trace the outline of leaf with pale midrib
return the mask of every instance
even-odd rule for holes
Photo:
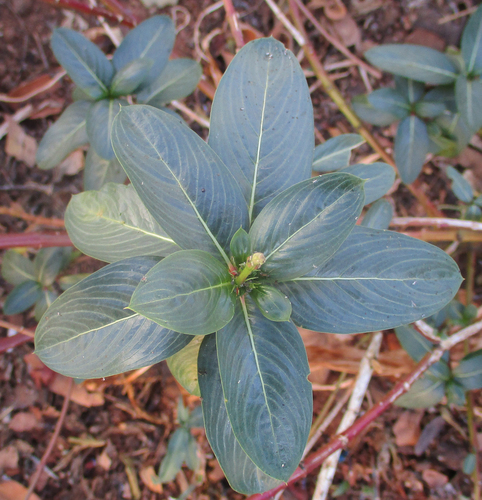
[[[237,179],[243,178],[251,222],[262,208],[275,196],[294,184],[310,177],[314,143],[313,109],[305,76],[295,56],[278,41],[271,38],[252,41],[241,49],[227,69],[217,89],[211,111],[211,125],[208,143],[232,171]]]

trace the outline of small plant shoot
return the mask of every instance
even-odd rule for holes
[[[58,275],[68,266],[72,259],[72,248],[51,247],[40,250],[32,260],[14,250],[9,250],[3,255],[1,273],[4,280],[14,286],[13,290],[8,294],[3,305],[3,314],[10,315],[22,313],[34,306],[34,318],[39,321],[47,309],[58,296],[60,291],[68,288],[85,277],[85,274],[64,276],[58,279]]]
[[[92,42],[79,33],[66,28],[59,28],[54,31],[51,42],[53,53],[76,85],[73,96],[75,102],[69,106],[47,132],[41,142],[37,152],[37,163],[40,169],[50,169],[56,166],[72,152],[87,143],[89,147],[85,160],[84,185],[85,190],[99,189],[108,182],[124,183],[126,174],[116,158],[111,143],[112,123],[121,106],[128,106],[128,96],[139,102],[162,108],[172,101],[186,97],[194,90],[202,74],[200,64],[190,59],[168,59],[175,41],[175,25],[168,16],[154,16],[130,31],[116,50],[111,60]]]
[[[451,157],[456,155],[467,146],[471,138],[482,126],[482,84],[480,77],[482,70],[482,7],[479,7],[466,24],[462,35],[460,51],[443,53],[429,47],[407,44],[391,44],[375,47],[365,52],[365,57],[374,65],[395,75],[395,88],[384,88],[376,90],[368,95],[361,95],[354,98],[352,103],[355,111],[364,120],[377,126],[387,126],[399,120],[394,149],[395,161],[403,182],[407,184],[413,183],[420,173],[428,153]]]
[[[277,40],[266,38],[247,43],[234,58],[220,82],[212,106],[210,136],[207,143],[177,118],[149,105],[123,106],[114,120],[111,134],[114,153],[131,181],[131,187],[108,185],[98,192],[74,195],[66,215],[67,231],[83,252],[111,263],[69,289],[53,303],[36,330],[36,353],[51,369],[76,378],[103,377],[148,365],[165,358],[182,385],[201,396],[206,435],[232,488],[245,494],[265,491],[289,479],[302,457],[312,420],[312,395],[306,351],[297,327],[332,333],[361,333],[397,327],[434,314],[451,300],[462,282],[458,267],[446,253],[434,246],[397,233],[356,224],[367,199],[374,201],[388,190],[385,167],[364,171],[361,166],[348,167],[349,151],[361,142],[358,136],[316,152],[315,164],[323,174],[312,178],[314,148],[313,111],[306,79],[296,57]]]

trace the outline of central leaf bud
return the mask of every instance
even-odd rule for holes
[[[242,268],[238,276],[234,280],[237,285],[241,286],[251,274],[252,272],[257,270],[265,263],[266,259],[263,253],[259,252],[255,252],[247,258],[246,262]]]

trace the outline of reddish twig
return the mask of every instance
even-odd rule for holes
[[[244,44],[243,34],[238,22],[238,15],[233,6],[232,0],[223,0],[226,16],[234,39],[236,44],[237,49],[243,48]]]
[[[270,500],[275,494],[303,478],[320,465],[334,452],[345,447],[349,441],[357,436],[390,407],[395,400],[408,391],[413,383],[423,375],[427,369],[441,359],[445,351],[450,349],[457,344],[480,332],[482,328],[482,321],[480,321],[456,333],[447,339],[441,342],[439,347],[435,349],[424,357],[417,366],[415,370],[403,380],[394,386],[392,390],[377,404],[361,417],[350,427],[344,432],[336,436],[327,444],[307,458],[302,465],[302,468],[298,468],[288,482],[264,493],[251,496],[248,500]]]
[[[59,232],[57,233],[23,233],[19,234],[15,233],[5,234],[0,234],[0,249],[4,249],[20,247],[42,248],[47,247],[61,247],[74,246],[66,232]]]
[[[30,495],[32,494],[37,483],[51,453],[59,435],[68,410],[73,384],[73,380],[71,377],[69,384],[64,400],[59,418],[55,427],[54,432],[32,478],[24,500],[29,500]]]
[[[137,24],[130,18],[120,14],[117,14],[103,7],[96,7],[85,4],[83,2],[76,0],[42,0],[43,2],[58,8],[63,8],[89,15],[100,16],[110,20],[115,21],[132,28]]]
[[[129,20],[135,25],[139,24],[140,20],[134,15],[130,9],[122,4],[116,0],[101,0],[101,2],[104,6],[115,14],[120,15],[124,18]]]
[[[10,337],[6,337],[0,338],[0,354],[5,352],[16,347],[24,344],[27,342],[32,341],[32,338],[28,336],[23,334],[18,333]]]
[[[34,338],[35,332],[22,326],[16,325],[12,323],[2,320],[0,320],[0,327],[2,328],[15,330],[18,334],[22,334],[30,338]]]
[[[0,215],[8,215],[13,217],[20,218],[26,221],[34,223],[40,225],[58,228],[64,228],[65,226],[63,219],[50,218],[46,217],[33,215],[28,213],[24,211],[19,207],[0,207]]]

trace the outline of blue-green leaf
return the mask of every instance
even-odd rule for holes
[[[147,85],[155,80],[163,70],[168,61],[168,59],[173,47],[175,38],[175,27],[173,21],[168,16],[158,15],[150,18],[141,23],[134,29],[129,32],[114,53],[112,61],[114,67],[117,72],[134,60],[143,58],[150,59],[153,63],[146,78],[145,79],[142,86]]]
[[[52,284],[59,273],[69,259],[72,249],[68,247],[52,247],[50,248],[42,248],[37,254],[34,260],[34,267],[36,280],[44,286],[48,286]]]
[[[135,257],[106,266],[65,291],[51,306],[37,327],[35,339],[36,353],[45,364],[54,370],[68,376],[83,379],[104,377],[154,364],[172,355],[190,342],[193,337],[168,330],[127,309],[131,296],[141,279],[158,260],[152,257]]]
[[[397,233],[356,226],[350,235],[330,260],[307,275],[278,285],[279,289],[287,295],[293,306],[292,320],[298,325],[316,331],[336,333],[356,333],[382,330],[406,324],[431,315],[440,309],[451,300],[459,288],[462,278],[455,262],[444,252],[435,246]]]
[[[108,262],[113,262],[140,255],[150,255],[165,256],[180,249],[163,230],[146,209],[132,186],[126,186],[118,184],[107,184],[99,191],[92,191],[81,193],[72,197],[65,214],[65,222],[66,228],[73,243],[84,253],[100,260]]]
[[[363,120],[377,126],[387,126],[399,120],[399,117],[390,112],[375,108],[368,99],[368,96],[363,94],[356,96],[352,99],[352,106],[356,114]]]
[[[54,30],[51,41],[51,46],[55,56],[60,63],[77,86],[94,99],[98,99],[107,95],[110,84],[114,74],[114,68],[111,62],[106,57],[104,53],[93,43],[79,33],[67,28],[58,28]]]
[[[250,221],[254,220],[263,207],[275,196],[296,183],[308,178],[311,172],[314,144],[314,130],[312,105],[306,79],[296,57],[279,42],[271,38],[254,40],[240,50],[227,69],[219,85],[212,105],[209,144],[238,179],[244,176]]]
[[[436,102],[425,100],[416,103],[414,110],[417,115],[422,118],[435,118],[443,114],[446,108],[444,103],[440,102]]]
[[[27,310],[39,300],[42,293],[42,289],[40,283],[29,280],[23,282],[15,287],[7,296],[4,303],[3,310],[4,314],[9,315],[19,314]]]
[[[124,106],[115,119],[112,133],[114,150],[144,204],[156,220],[181,248],[197,248],[222,258],[229,264],[227,253],[232,236],[241,227],[247,228],[248,216],[245,200],[237,181],[215,153],[198,135],[169,114],[145,105]]]
[[[269,476],[257,467],[245,452],[235,437],[227,412],[219,370],[218,359],[216,347],[216,334],[205,336],[200,349],[198,362],[199,382],[202,398],[202,407],[207,438],[231,487],[238,492],[248,495],[263,492],[278,486],[282,482]]]
[[[17,286],[25,281],[31,280],[35,281],[35,274],[34,265],[31,260],[12,249],[5,252],[2,258],[2,264],[1,273],[3,278],[9,283]]]
[[[119,96],[128,95],[134,93],[139,86],[145,81],[153,64],[153,59],[142,58],[140,59],[135,59],[123,66],[115,75],[112,81],[110,92],[111,96]]]
[[[319,145],[315,148],[313,160],[312,169],[317,172],[324,172],[335,171],[348,165],[352,150],[365,142],[365,139],[361,136],[357,134],[342,134],[342,135],[328,139],[325,143]]]
[[[255,221],[250,231],[251,245],[251,253],[262,252],[267,259],[261,269],[273,279],[283,281],[302,276],[327,260],[332,256],[353,228],[364,204],[363,181],[355,176],[344,173],[332,173],[301,182],[281,193],[266,206]]]
[[[115,157],[111,160],[107,160],[99,156],[92,146],[88,151],[85,159],[84,172],[84,191],[99,190],[106,184],[111,182],[120,184],[124,183],[127,177],[121,165]]]
[[[35,321],[39,322],[44,314],[50,306],[59,295],[55,292],[50,290],[44,289],[40,297],[37,301],[35,305],[34,312]]]
[[[241,227],[235,234],[232,239],[230,243],[230,250],[236,266],[245,263],[250,254],[251,245],[249,236],[247,232]]]
[[[425,91],[425,86],[423,83],[419,82],[396,75],[395,75],[394,79],[396,88],[408,101],[411,105],[421,99]]]
[[[453,371],[456,381],[463,385],[464,388],[468,390],[478,389],[482,388],[482,350],[478,350],[469,354],[462,359],[457,367]]]
[[[86,123],[86,130],[91,146],[99,156],[107,160],[113,160],[115,157],[111,141],[112,124],[116,115],[120,112],[121,105],[126,105],[127,101],[116,99],[102,99],[91,106],[88,113]]]
[[[169,256],[153,267],[140,282],[132,297],[129,308],[165,327],[190,335],[203,335],[214,332],[227,324],[233,316],[235,296],[232,292],[233,286],[231,282],[232,278],[226,265],[205,252],[197,250],[186,250],[177,252]]]
[[[264,317],[272,321],[289,321],[292,310],[291,304],[287,296],[282,293],[276,288],[272,286],[264,286],[254,289],[250,294],[250,296],[259,308]]]
[[[457,113],[457,108],[455,98],[454,88],[454,84],[449,84],[435,87],[427,92],[424,97],[424,101],[436,102],[440,102],[444,104],[447,110],[453,113]]]
[[[431,376],[424,376],[414,382],[409,391],[396,400],[394,404],[401,407],[408,408],[426,408],[434,406],[440,402],[445,394],[445,383]]]
[[[236,438],[245,452],[262,471],[275,478],[287,481],[298,465],[305,447],[312,420],[312,396],[311,385],[307,379],[309,368],[304,346],[296,327],[290,322],[273,322],[266,319],[248,297],[245,303],[239,302],[232,322],[216,333],[216,339],[219,367],[227,413]]]
[[[415,362],[419,362],[426,354],[431,352],[434,348],[434,344],[420,334],[411,325],[403,325],[395,329],[396,334],[399,341],[403,348]],[[450,379],[451,373],[446,361],[442,359],[429,368],[429,372],[437,378],[446,381]]]
[[[457,69],[450,59],[444,54],[432,48],[417,45],[407,44],[385,44],[373,48],[365,52],[365,57],[369,62],[385,71],[411,79],[424,82],[428,84],[435,85],[445,84],[453,82],[457,76]]]
[[[361,227],[362,226],[374,229],[388,229],[390,223],[393,216],[393,208],[389,201],[385,199],[380,199],[374,203],[366,213],[361,223]]]
[[[482,73],[482,8],[479,7],[473,15],[471,16],[466,25],[463,32],[461,42],[461,53],[465,63],[467,74],[478,74]]]
[[[409,184],[415,181],[422,169],[429,147],[429,139],[426,124],[417,117],[412,115],[406,118],[399,124],[395,140],[394,155],[395,161],[401,178],[404,183]]]
[[[455,87],[455,94],[457,107],[472,134],[475,133],[482,127],[482,81],[479,79],[468,79],[465,75],[460,75],[457,79]]]
[[[395,180],[395,171],[389,164],[379,163],[365,164],[359,164],[348,166],[340,171],[351,174],[365,180],[364,188],[365,194],[365,204],[371,203],[386,194],[392,186]]]
[[[373,107],[396,116],[398,119],[402,119],[409,115],[410,111],[410,102],[399,92],[395,89],[389,88],[383,88],[374,91],[368,95],[368,100]]]
[[[190,433],[188,429],[180,427],[172,435],[169,440],[166,454],[162,460],[159,471],[158,478],[159,482],[164,483],[173,481],[180,470],[185,459],[189,441]]]
[[[74,103],[67,107],[58,119],[47,131],[40,142],[36,155],[36,160],[37,164],[40,169],[47,170],[55,167],[73,151],[77,149],[81,146],[89,142],[86,130],[86,119],[88,111],[92,103],[88,101],[82,100]]]
[[[157,79],[138,93],[137,97],[139,103],[144,103],[159,107],[174,100],[181,99],[192,93],[196,87],[202,75],[202,67],[196,60],[180,58],[169,61],[163,71]]]
[[[474,195],[472,188],[469,182],[452,166],[448,166],[446,172],[447,176],[451,179],[452,183],[452,190],[458,199],[463,202],[467,203],[471,203],[473,199]]]

